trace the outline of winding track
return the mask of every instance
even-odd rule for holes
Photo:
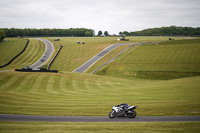
[[[52,54],[53,54],[54,48],[53,44],[49,41],[45,39],[38,38],[34,38],[40,40],[44,42],[46,46],[46,50],[42,57],[35,63],[32,65],[28,67],[35,69],[33,68],[38,68],[44,64],[44,63],[48,61]]]
[[[114,44],[110,46],[109,46],[95,56],[93,57],[89,60],[73,71],[73,72],[82,73],[92,65],[99,60],[104,56],[110,52],[114,49],[120,46],[124,45],[137,44],[135,43],[121,43],[119,44]]]
[[[138,116],[134,118],[128,118],[124,117],[111,119],[107,116],[42,116],[24,115],[12,115],[0,114],[0,121],[15,121],[34,122],[181,122],[196,121],[200,121],[200,116]]]
[[[107,54],[116,48],[123,45],[131,45],[131,44],[135,46],[137,45],[148,44],[155,43],[159,43],[157,42],[145,42],[141,43],[135,42],[131,42],[133,43],[126,43],[114,44],[109,46],[99,53],[90,59],[79,67],[73,71],[72,72],[82,73],[91,66]]]

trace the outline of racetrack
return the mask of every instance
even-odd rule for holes
[[[123,117],[113,118],[111,119],[107,116],[43,116],[25,115],[12,115],[0,114],[0,121],[15,121],[34,122],[181,122],[196,121],[200,121],[200,116],[138,116],[134,118],[129,118]]]
[[[42,57],[35,63],[32,65],[28,67],[32,68],[39,68],[40,67],[49,60],[52,54],[53,54],[54,48],[53,44],[49,41],[45,39],[38,38],[34,38],[40,40],[44,42],[46,46],[46,50]]]
[[[106,48],[102,51],[90,59],[79,67],[72,72],[82,73],[91,66],[107,54],[116,48],[123,45],[131,45],[132,43],[132,46],[140,45],[144,44],[159,43],[157,42],[147,42],[139,43],[134,42],[130,43],[126,43],[114,44]]]
[[[72,72],[82,73],[92,65],[99,60],[104,56],[110,52],[114,49],[120,46],[124,45],[137,44],[135,43],[122,43],[118,44],[114,44],[106,48],[95,56],[83,64]]]

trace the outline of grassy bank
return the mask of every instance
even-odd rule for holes
[[[126,37],[130,39],[129,41],[117,41],[117,38],[120,38],[118,37],[60,37],[60,41],[57,42],[53,41],[56,38],[45,38],[53,42],[54,44],[59,45],[63,45],[63,47],[57,58],[53,64],[51,68],[54,69],[61,71],[66,71],[70,72],[74,70],[78,67],[97,54],[104,49],[112,44],[122,43],[133,42],[145,42],[160,41],[164,41],[168,40],[169,37]],[[82,44],[78,45],[77,42],[78,41],[85,42],[85,44]],[[112,56],[108,56],[106,60],[112,59],[111,58]],[[177,39],[184,39],[182,38],[174,38]],[[122,51],[118,51],[116,54]],[[104,57],[103,61],[105,59]]]
[[[5,64],[7,63],[18,54],[23,50],[26,44],[27,40],[23,39],[13,38],[7,38],[8,41],[4,43],[0,44],[0,66]]]
[[[192,40],[185,40],[171,41],[160,43],[159,44],[159,45],[152,44],[148,44],[137,47],[139,48],[132,47],[127,50],[124,54],[119,57],[114,61],[100,70],[97,74],[113,76],[122,77],[129,77],[129,78],[133,77],[151,79],[168,79],[179,78],[183,77],[200,75],[199,73],[200,71],[200,39],[196,39]]]
[[[199,124],[200,126],[200,122],[158,122],[148,123],[144,122],[140,123],[57,123],[37,122],[0,122],[0,131],[6,133],[12,132],[16,133],[20,132],[21,133],[27,133],[25,132],[33,133],[37,132],[48,133],[60,132],[71,133],[89,132],[96,133],[105,133],[109,132],[122,133],[142,132],[155,133],[155,132],[162,133],[162,132],[167,133],[198,133],[200,129]]]
[[[0,72],[0,114],[46,115],[67,116],[107,116],[113,106],[125,102],[131,105],[135,105],[139,106],[136,110],[139,116],[165,116],[188,115],[200,115],[200,94],[199,57],[199,40],[172,41],[159,44],[158,46],[154,45],[143,45],[136,48],[131,48],[113,62],[98,72],[99,75],[72,73],[70,72],[108,46],[117,43],[117,37],[88,37],[83,38],[71,37],[62,37],[61,41],[55,42],[52,40],[56,38],[46,38],[54,43],[55,50],[59,48],[60,44],[64,46],[54,63],[51,69],[58,69],[60,74],[49,73]],[[199,132],[199,122],[156,122],[148,123],[144,122],[140,123],[59,123],[37,122],[0,122],[0,132],[68,132],[72,133],[81,132],[165,132]],[[36,39],[31,39],[30,44],[26,51],[15,62],[4,69],[20,68],[33,63],[39,59],[44,51],[44,44]],[[142,42],[161,41],[168,40],[168,37],[127,37],[132,42]],[[120,47],[110,53],[92,67],[87,72],[91,71],[100,65],[117,55],[124,47]],[[85,45],[78,45],[76,41],[84,41]],[[183,38],[174,38],[177,40]]]
[[[25,68],[23,67],[31,65],[33,64],[40,59],[43,54],[44,54],[45,50],[45,44],[38,40],[29,38],[30,41],[27,48],[24,52],[23,54],[22,54],[17,58],[9,65],[5,67],[0,69],[1,70],[12,70],[18,68]],[[23,49],[26,43],[26,40],[24,39],[10,38],[12,39],[8,39],[8,42],[1,44],[4,45],[5,45],[5,47],[2,52],[2,56],[0,56],[1,59],[7,60],[7,57],[16,56],[19,52],[19,51]],[[8,54],[7,52],[8,50]]]
[[[170,115],[200,115],[200,93],[199,86],[200,77],[194,77],[171,80],[157,81],[155,80],[125,79],[87,74],[66,73],[60,74],[36,73],[5,72],[4,72],[0,72],[0,114],[17,114],[40,115],[58,115],[77,116],[81,115],[88,116],[107,116],[113,106],[125,102],[131,105],[135,105],[139,106],[137,110],[139,116],[158,115]]]

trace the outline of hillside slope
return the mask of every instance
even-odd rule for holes
[[[84,63],[107,47],[113,44],[123,43],[136,42],[148,42],[161,41],[165,41],[169,39],[169,37],[126,37],[131,40],[127,41],[117,41],[118,38],[121,38],[119,37],[62,37],[61,36],[60,41],[52,41],[56,38],[49,37],[51,38],[45,38],[51,41],[55,44],[55,48],[56,47],[60,45],[63,45],[63,47],[61,51],[57,57],[55,61],[52,65],[51,69],[55,69],[61,71],[66,71],[70,72],[74,70]],[[107,60],[114,56],[107,56],[106,59],[104,58],[101,60]],[[85,42],[85,44],[77,44],[77,41]],[[184,39],[182,38],[173,38],[177,40],[180,39]],[[118,51],[118,52],[114,54],[117,54],[122,51]]]
[[[25,39],[9,38],[7,38],[8,41],[4,43],[0,44],[0,66],[1,66],[7,63],[18,54],[23,50],[26,44],[27,40]]]
[[[114,61],[100,70],[97,74],[114,76],[127,77],[133,77],[153,79],[167,79],[184,77],[191,76],[200,75],[200,39],[194,39],[190,40],[184,40],[170,41],[157,44],[159,45],[151,44],[141,45],[136,49],[133,47],[131,48],[122,55],[119,57]]]
[[[107,116],[113,106],[125,102],[131,105],[138,105],[137,111],[139,116],[163,115],[167,115],[171,116],[176,115],[200,115],[200,109],[199,105],[200,97],[200,83],[199,85],[200,76],[173,80],[166,80],[162,81],[133,79],[132,80],[116,78],[107,76],[91,75],[92,74],[65,73],[61,74],[43,73],[7,72],[0,72],[0,113],[5,114],[50,115],[55,115],[60,116],[64,115],[71,116]]]
[[[45,44],[41,41],[35,39],[31,39],[30,37],[29,41],[30,40],[27,48],[24,52],[23,54],[22,54],[17,58],[9,65],[5,67],[0,69],[1,70],[12,70],[18,68],[23,68],[32,64],[39,60],[45,51]],[[12,40],[2,44],[6,45],[5,46],[3,50],[1,52],[2,56],[0,56],[3,60],[7,60],[7,57],[12,57],[18,54],[20,50],[22,50],[24,47],[26,43],[26,40],[22,39],[11,38],[13,39],[9,39],[9,40]],[[21,41],[24,42],[22,45]],[[10,52],[7,52],[8,51]]]

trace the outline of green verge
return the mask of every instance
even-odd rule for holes
[[[128,78],[133,78],[154,79],[162,80],[179,78],[184,77],[196,76],[200,75],[200,39],[195,39],[191,40],[181,40],[164,42],[157,45],[152,44],[142,45],[137,48],[132,47],[114,61],[100,70],[95,74],[113,76]]]
[[[36,39],[29,38],[30,41],[26,50],[17,58],[9,65],[5,67],[0,69],[1,70],[7,70],[20,69],[33,64],[41,58],[45,51],[45,44],[43,42]],[[23,49],[26,43],[26,40],[22,39],[19,39],[11,38],[12,41],[10,43],[8,42],[2,44],[6,45],[6,48],[2,51],[2,55],[3,54],[1,58],[6,58],[8,48],[9,49],[14,50],[19,48],[12,48],[12,45],[15,45],[18,40],[23,40],[25,41],[23,46],[22,49]],[[17,52],[13,52],[14,55],[16,55],[19,53]],[[8,43],[10,44],[8,46],[7,43]]]
[[[62,122],[64,123],[58,123],[52,122],[54,123],[42,122],[0,122],[0,131],[6,133],[11,133],[9,132],[16,133],[28,133],[26,132],[33,133],[37,132],[48,133],[62,132],[69,133],[84,133],[82,132],[91,133],[89,132],[96,133],[105,133],[109,132],[122,133],[142,132],[155,133],[184,133],[198,133],[200,129],[200,122],[156,122],[148,123],[150,122],[132,123],[68,123]]]
[[[131,80],[112,77],[87,74],[83,74],[67,72],[62,72],[62,74],[46,73],[36,73],[14,72],[0,72],[0,114],[13,114],[36,115],[45,115],[68,116],[107,116],[113,106],[125,102],[131,105],[137,105],[138,107],[136,110],[139,116],[157,116],[190,115],[200,115],[200,76],[170,80],[156,80],[132,79]]]
[[[57,57],[55,61],[52,65],[51,69],[55,69],[61,71],[66,71],[70,72],[74,70],[81,65],[94,56],[107,47],[113,44],[121,43],[136,42],[149,42],[160,41],[164,41],[168,40],[169,37],[126,37],[130,39],[130,41],[117,41],[117,38],[121,38],[119,37],[60,37],[60,41],[52,41],[56,38],[50,37],[48,38],[44,38],[53,42],[55,47],[58,47],[59,45],[63,45],[63,47],[61,51]],[[77,41],[85,42],[85,44],[77,44]],[[107,56],[106,58],[109,60],[113,56]],[[184,39],[182,38],[174,38],[177,40]]]
[[[8,41],[4,43],[0,44],[0,66],[5,64],[7,63],[18,54],[23,50],[26,44],[27,40],[25,39],[9,38],[7,38]]]
[[[126,45],[125,46],[121,46],[117,48],[114,50],[113,50],[106,55],[102,58],[87,69],[86,70],[84,73],[91,73],[92,72],[101,66],[109,61],[115,57],[125,49],[129,46]]]

